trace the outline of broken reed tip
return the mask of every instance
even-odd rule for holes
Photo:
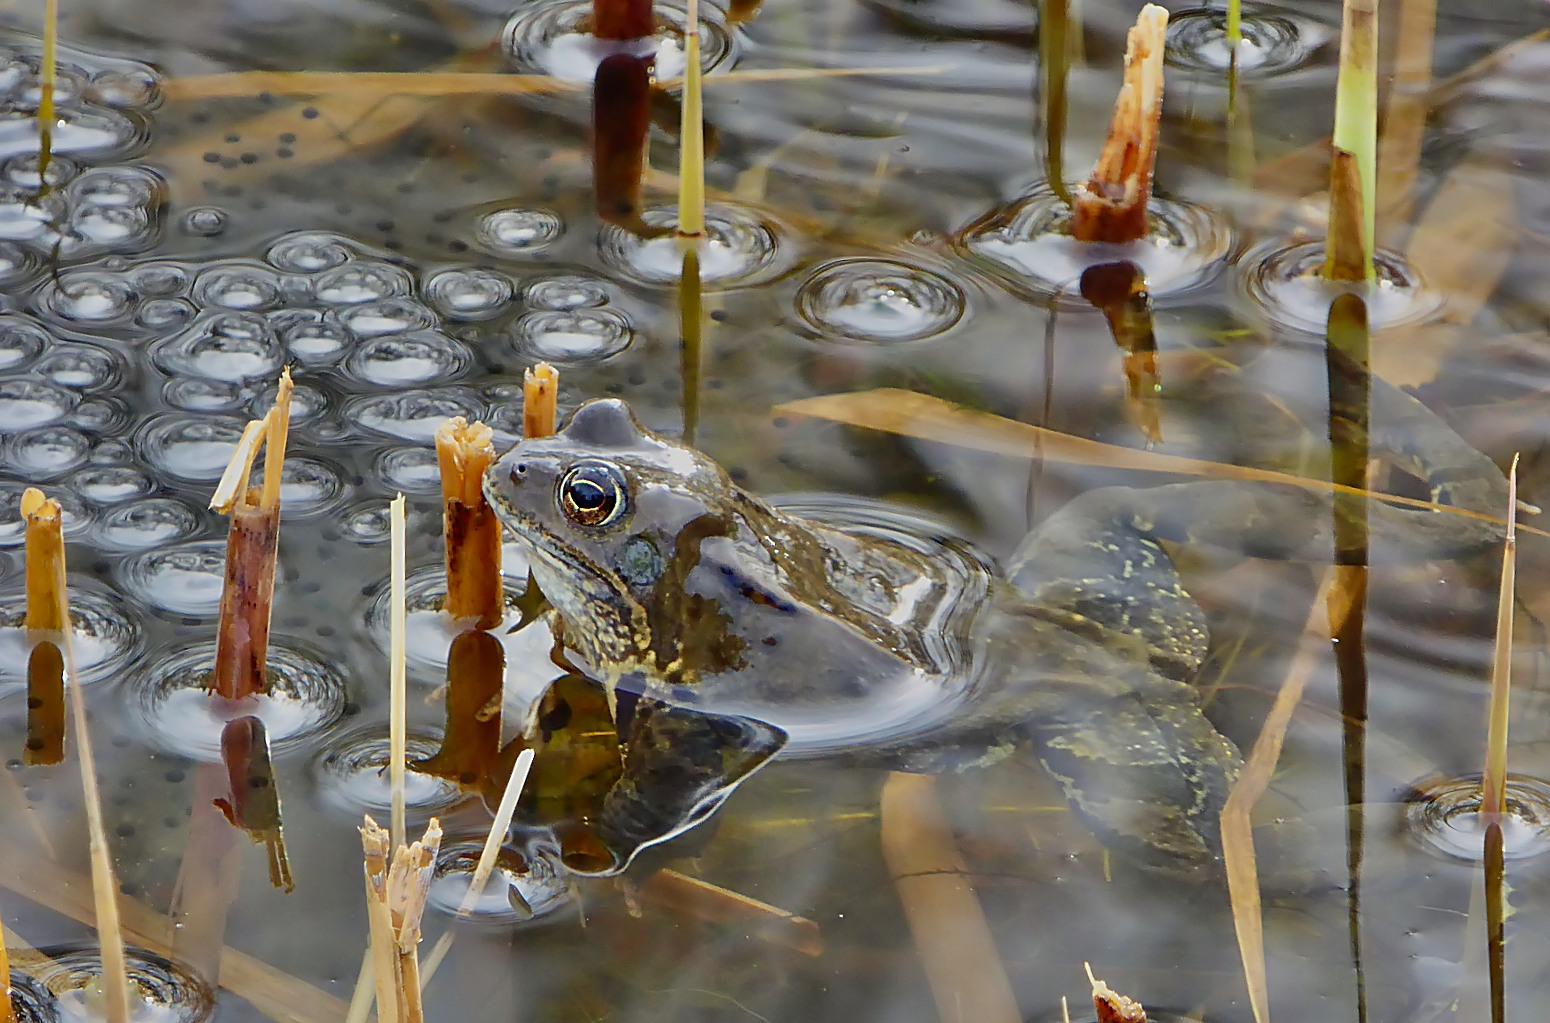
[[[29,487],[24,490],[20,504],[20,514],[27,519],[32,519],[42,511],[45,518],[50,518],[58,515],[60,509],[56,501],[50,504],[43,491],[35,487]]]
[[[551,365],[545,362],[541,362],[524,372],[524,437],[533,438],[550,436],[556,432],[557,414],[558,371]]]

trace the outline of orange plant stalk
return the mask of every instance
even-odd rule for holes
[[[542,362],[524,372],[524,437],[531,438],[550,436],[556,432],[557,408],[558,371],[548,363]]]
[[[599,218],[642,236],[664,233],[666,229],[653,229],[641,219],[641,193],[650,118],[651,58],[617,52],[602,59],[594,77],[592,134],[595,207]]]
[[[25,524],[26,629],[33,634],[28,663],[28,717],[24,762],[29,765],[57,764],[63,760],[65,724],[64,662],[60,647],[40,634],[61,632],[67,627],[61,509],[57,501],[46,499],[42,491],[29,487],[23,494],[21,509]]]
[[[484,424],[455,417],[444,422],[435,436],[444,502],[444,529],[447,593],[444,608],[453,619],[470,621],[479,629],[494,628],[504,615],[501,573],[501,526],[482,494],[482,476],[495,457],[492,429]]]
[[[593,0],[592,33],[596,38],[622,41],[643,38],[654,34],[654,18],[651,0]]]
[[[1137,241],[1147,234],[1147,207],[1151,194],[1157,149],[1163,89],[1163,52],[1168,12],[1160,6],[1149,4],[1143,8],[1128,36],[1123,85],[1118,95],[1106,140],[1090,178],[1074,190],[1071,232],[1080,241],[1123,243]]]
[[[280,515],[280,487],[293,386],[288,370],[282,372],[275,405],[262,420],[250,422],[209,506],[231,516],[220,610],[215,667],[209,691],[228,700],[241,700],[266,690],[266,664]],[[265,474],[263,488],[249,488],[248,479],[260,442],[265,448]]]

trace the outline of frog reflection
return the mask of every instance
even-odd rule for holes
[[[1204,614],[1187,592],[1161,540],[1224,543],[1255,557],[1327,559],[1332,550],[1329,496],[1297,487],[1220,481],[1088,491],[1025,537],[1003,577],[984,575],[858,524],[835,525],[785,513],[739,489],[710,458],[643,429],[622,401],[600,400],[580,406],[563,432],[518,444],[486,472],[485,492],[498,514],[529,550],[531,571],[564,623],[567,644],[582,665],[612,691],[631,690],[662,706],[764,721],[788,734],[787,755],[844,754],[907,769],[928,770],[986,762],[1027,740],[1075,808],[1113,850],[1147,867],[1183,876],[1210,877],[1220,866],[1219,814],[1242,764],[1238,749],[1202,715],[1193,681],[1208,648]],[[1410,398],[1386,391],[1382,400],[1404,406],[1396,420],[1425,427],[1389,445],[1443,499],[1476,511],[1494,511],[1506,503],[1503,475]],[[1372,539],[1422,557],[1480,550],[1500,537],[1490,523],[1373,502],[1366,510]],[[1415,436],[1451,438],[1441,464],[1424,464]]]
[[[536,753],[520,805],[526,818],[555,832],[563,864],[574,874],[609,874],[624,869],[642,849],[670,840],[705,819],[738,784],[770,759],[786,741],[780,730],[751,720],[699,712],[627,693],[617,695],[613,709],[599,684],[573,672],[556,680],[541,697],[528,735],[501,745],[500,697],[504,663],[499,642],[487,633],[472,631],[458,635],[449,656],[448,719],[442,747],[434,756],[411,763],[413,768],[479,790],[491,807],[498,802],[518,753],[531,746]]]

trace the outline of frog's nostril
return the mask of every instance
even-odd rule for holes
[[[519,478],[526,475],[528,467],[526,463],[518,462],[513,467],[513,476]]]

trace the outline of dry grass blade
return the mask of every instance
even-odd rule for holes
[[[1503,523],[1494,517],[1431,502],[1332,485],[1326,481],[1282,473],[1113,445],[962,407],[938,398],[903,389],[884,389],[817,396],[776,405],[771,414],[779,416],[806,416],[1014,457],[1041,457],[1050,461],[1139,471],[1292,485],[1307,489],[1380,499],[1393,504]],[[1518,530],[1548,537],[1550,533],[1520,525]]]
[[[1221,817],[1222,845],[1235,928],[1255,1022],[1269,1022],[1268,991],[1257,866],[1251,827],[1251,811],[1270,784],[1292,716],[1319,657],[1326,651],[1332,628],[1337,630],[1350,610],[1350,604],[1342,605],[1333,570],[1326,573],[1303,628],[1301,643],[1254,746],[1224,806]]]
[[[1380,331],[1373,338],[1373,373],[1396,386],[1415,387],[1434,381],[1444,360],[1465,340],[1470,326],[1495,293],[1513,257],[1518,239],[1518,206],[1513,178],[1492,153],[1480,150],[1454,167],[1435,193],[1410,238],[1404,255],[1429,290],[1442,297],[1445,303],[1440,316],[1423,324]]]
[[[1509,475],[1508,524],[1503,552],[1494,645],[1486,762],[1483,776],[1482,815],[1487,824],[1500,827],[1502,810],[1505,806],[1506,763],[1509,721],[1511,658],[1513,637],[1513,611],[1515,600],[1516,542],[1516,507],[1518,456],[1515,454]]]
[[[818,925],[812,920],[694,877],[664,869],[653,874],[639,885],[638,894],[643,899],[712,923],[742,923],[748,934],[812,957],[822,955],[823,941]]]
[[[881,801],[881,841],[884,859],[901,903],[942,1023],[1019,1023],[1022,1017],[979,901],[970,883],[936,794],[934,777],[892,772],[885,783]]]

